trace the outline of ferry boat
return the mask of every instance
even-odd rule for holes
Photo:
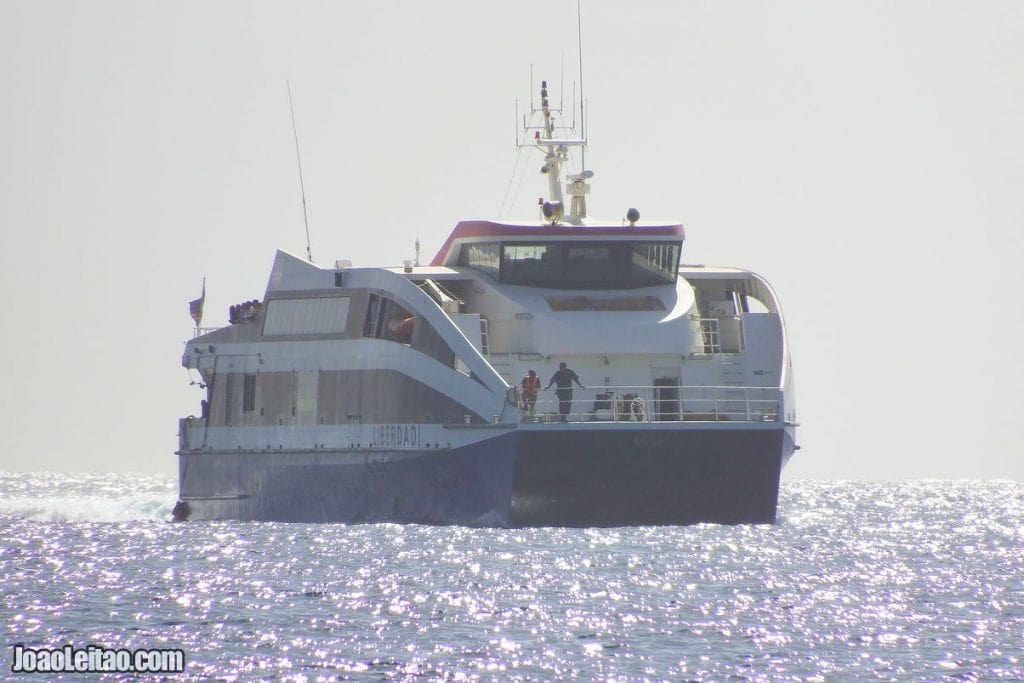
[[[643,222],[633,208],[623,220],[595,221],[586,214],[591,171],[563,175],[572,149],[586,144],[584,137],[563,137],[543,83],[537,125],[527,127],[527,143],[542,151],[549,195],[533,221],[468,220],[458,223],[429,265],[407,262],[400,267],[354,268],[344,261],[327,268],[278,250],[263,298],[233,307],[228,326],[200,331],[186,343],[182,361],[206,391],[201,414],[179,420],[179,494],[174,519],[366,523],[384,522],[506,527],[658,525],[699,523],[773,523],[781,471],[795,449],[796,415],[790,356],[780,304],[768,281],[749,270],[681,264],[685,228],[677,222]]]

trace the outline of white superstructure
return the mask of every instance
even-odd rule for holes
[[[488,524],[593,524],[774,520],[779,471],[795,448],[795,412],[788,347],[779,301],[765,279],[747,270],[680,265],[684,235],[682,224],[641,222],[634,208],[623,222],[599,222],[587,216],[590,170],[570,175],[563,195],[561,171],[577,139],[557,138],[545,88],[532,143],[543,150],[550,194],[536,222],[463,221],[456,226],[429,266],[407,265],[400,268],[324,268],[278,251],[263,299],[238,308],[230,325],[187,342],[182,364],[199,372],[207,389],[203,416],[181,421],[182,506],[176,516],[355,521],[421,521]],[[552,390],[539,390],[535,403],[523,378],[531,370]]]

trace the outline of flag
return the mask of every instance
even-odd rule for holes
[[[197,327],[200,326],[202,318],[205,298],[205,278],[204,278],[200,297],[189,302],[189,306],[190,314],[194,321]]]

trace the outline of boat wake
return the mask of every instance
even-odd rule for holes
[[[169,521],[174,501],[174,496],[146,494],[116,500],[112,500],[98,496],[70,498],[54,497],[21,497],[0,499],[0,516],[9,516],[40,522],[71,521],[102,522],[146,521]]]
[[[78,521],[89,522],[168,521],[176,498],[173,481],[161,477],[105,473],[101,474],[82,474],[38,472],[34,473],[0,473],[0,517],[16,518],[40,522]]]

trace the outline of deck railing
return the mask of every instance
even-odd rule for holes
[[[562,406],[554,387],[538,392],[537,400],[531,410],[528,403],[520,399],[521,421],[526,422],[691,422],[773,422],[779,419],[782,394],[778,388],[741,386],[696,386],[656,385],[652,386],[609,386],[574,388],[572,400],[568,406]]]

